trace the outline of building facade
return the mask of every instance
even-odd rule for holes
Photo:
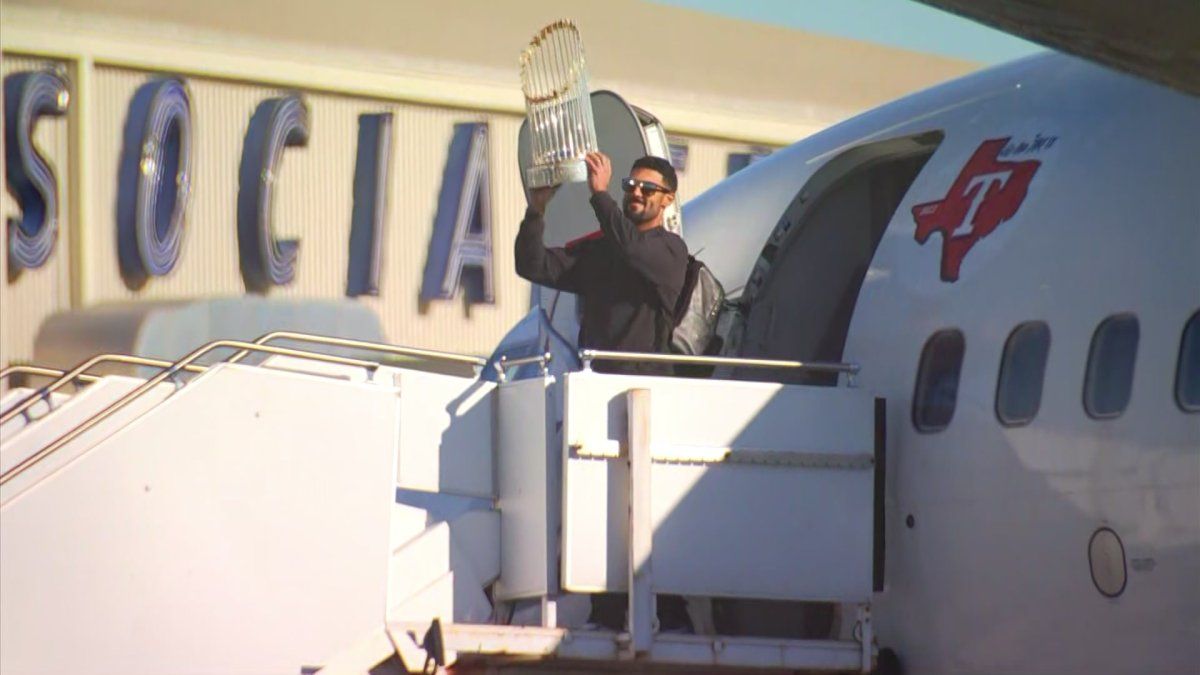
[[[419,34],[443,32],[405,51],[367,42],[367,50],[347,47],[337,26],[323,33],[321,13],[299,17],[313,32],[296,35],[277,28],[216,25],[203,16],[132,0],[5,4],[3,18],[7,186],[0,209],[10,224],[0,292],[0,365],[31,361],[39,326],[52,314],[103,305],[262,294],[270,298],[342,298],[375,310],[389,342],[484,355],[529,306],[529,287],[513,273],[512,241],[525,206],[515,143],[524,112],[516,75],[516,55],[536,29],[558,14],[574,15],[583,32],[596,88],[611,88],[660,117],[671,135],[682,201],[698,194],[752,157],[805,136],[861,108],[972,69],[971,64],[748,24],[635,2],[618,3],[631,21],[647,17],[672,21],[669,36],[699,55],[714,45],[694,36],[728,33],[723,47],[749,63],[789,57],[778,46],[815,40],[843,86],[872,92],[848,97],[826,83],[798,83],[788,100],[753,82],[778,73],[746,73],[743,97],[702,59],[657,76],[652,58],[626,60],[629,41],[590,3],[525,3],[510,11],[477,2],[456,3],[472,18],[469,32],[493,25],[488,46],[467,39],[461,59],[454,55],[455,21],[426,6],[386,6],[384,18]],[[453,281],[447,294],[430,288],[430,271],[445,273],[447,246],[446,204],[476,204],[465,225],[481,242],[490,293],[472,291]],[[457,178],[464,129],[472,134],[474,181]],[[246,237],[272,249],[265,269],[247,270]],[[253,15],[271,12],[273,2],[219,3],[204,10],[217,16],[239,4]],[[370,3],[353,0],[344,9],[368,26],[374,17]],[[842,75],[884,65],[902,78]],[[266,194],[247,195],[247,175],[271,186]],[[34,258],[14,256],[15,238],[26,239]],[[40,74],[40,95],[28,92],[32,74]],[[291,122],[277,120],[286,104],[293,106]],[[712,72],[709,90],[693,88]]]

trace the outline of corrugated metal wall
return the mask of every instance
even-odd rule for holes
[[[748,152],[751,148],[745,145],[704,139],[687,138],[688,156],[685,170],[679,173],[679,186],[677,197],[681,204],[692,198],[697,196],[721,180],[726,176],[728,154]],[[686,221],[684,225],[686,232]]]
[[[518,116],[306,92],[311,117],[308,147],[288,150],[280,168],[275,199],[275,232],[281,238],[299,237],[301,245],[295,283],[271,290],[272,297],[343,297],[345,289],[359,114],[390,112],[395,116],[390,195],[379,296],[358,299],[378,311],[391,342],[484,354],[528,308],[528,287],[513,271],[511,243],[525,204],[516,163],[516,136],[521,120]],[[94,101],[72,101],[73,105],[91,105],[93,161],[87,168],[93,199],[84,284],[91,303],[239,295],[244,291],[238,267],[236,208],[239,162],[248,121],[259,102],[286,92],[253,84],[189,77],[193,116],[193,188],[181,257],[171,275],[151,279],[140,291],[126,289],[119,272],[116,244],[117,176],[127,110],[137,88],[156,76],[127,69],[99,66],[94,70]],[[477,120],[489,123],[496,304],[467,306],[459,300],[419,303],[419,294],[447,153],[454,125]],[[61,240],[51,266],[5,288],[3,362],[29,358],[37,325],[50,312],[67,306],[67,248]],[[687,170],[681,176],[681,196],[695,195],[724,176],[726,154],[745,150],[740,144],[691,137]],[[66,198],[67,132],[64,120],[49,120],[39,127],[39,140],[59,170]],[[5,73],[39,65],[29,59],[5,58]]]
[[[24,270],[14,279],[10,278],[7,255],[0,256],[0,364],[29,360],[32,355],[36,330],[46,316],[70,306],[70,232],[69,221],[71,196],[69,192],[69,130],[67,117],[42,117],[35,129],[34,142],[57,174],[59,187],[60,219],[57,244],[44,266],[31,270]],[[5,55],[0,64],[0,73],[5,77],[18,72],[65,68],[65,64],[47,60]],[[5,224],[20,213],[17,202],[6,188],[0,196],[0,216]],[[7,247],[7,229],[3,243]],[[7,189],[7,176],[5,172],[5,185]]]

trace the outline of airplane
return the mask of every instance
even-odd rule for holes
[[[590,373],[585,364],[606,354],[576,354],[570,303],[543,300],[474,378],[454,378],[275,348],[272,372],[233,364],[210,367],[174,395],[167,378],[96,382],[93,406],[60,407],[6,434],[0,488],[4,670],[32,671],[35,663],[69,664],[80,669],[182,670],[235,662],[268,672],[322,647],[377,609],[384,624],[320,663],[325,672],[365,672],[395,654],[406,669],[449,663],[556,667],[832,670],[919,673],[1182,673],[1200,657],[1200,98],[1072,56],[1046,52],[909,96],[818,133],[751,165],[684,205],[681,221],[688,248],[720,278],[730,296],[709,378],[650,378]],[[573,596],[601,590],[630,591],[629,630],[615,635],[556,621]],[[641,601],[653,592],[717,598],[694,616],[719,625],[695,635],[657,635]],[[194,430],[163,460],[162,434],[200,410],[229,431]],[[79,423],[140,388],[152,397],[135,421],[119,411],[76,434]],[[51,509],[70,495],[117,511],[128,526]],[[654,445],[633,440],[646,412],[630,389],[650,391]],[[362,450],[325,464],[301,451],[333,444]],[[56,555],[69,532],[90,555],[82,566]],[[243,541],[270,547],[276,567],[241,558]],[[299,511],[283,526],[254,510],[263,491],[278,514]],[[199,574],[214,574],[204,597],[174,587]],[[341,492],[382,467],[388,478],[347,497]],[[123,652],[150,628],[162,632],[135,658]],[[360,563],[367,551],[390,564],[391,575]],[[108,590],[93,603],[80,591],[100,579]],[[535,600],[533,626],[512,620]],[[76,646],[84,661],[51,646],[57,639]],[[230,501],[249,511],[244,521],[221,509]],[[298,587],[325,605],[305,611]],[[289,486],[268,480],[287,461]],[[214,455],[210,462],[187,458],[194,445]],[[797,627],[832,606],[835,618]],[[168,516],[207,527],[164,526]]]
[[[704,258],[729,288],[741,288],[738,315],[725,353],[742,356],[860,363],[859,384],[888,398],[887,587],[873,606],[877,633],[913,673],[1071,672],[1187,672],[1200,656],[1200,436],[1196,395],[1200,325],[1200,140],[1200,100],[1072,57],[1045,53],[903,99],[819,133],[733,176],[683,207],[688,244]],[[767,376],[789,382],[786,371]]]

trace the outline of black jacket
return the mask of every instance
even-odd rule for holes
[[[540,214],[528,210],[516,238],[515,255],[517,274],[533,283],[578,294],[582,305],[582,316],[579,347],[620,351],[665,352],[672,324],[670,319],[682,288],[689,258],[686,245],[679,236],[660,227],[642,233],[623,213],[620,206],[606,193],[598,193],[590,199],[601,230],[560,247],[546,248],[542,242],[545,223]],[[599,371],[666,375],[672,369],[660,365],[597,361],[594,368]]]

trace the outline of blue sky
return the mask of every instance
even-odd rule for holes
[[[1039,46],[912,0],[649,0],[656,3],[709,12],[730,17],[835,36],[851,38],[916,51],[992,64],[1018,58],[1041,50]]]

